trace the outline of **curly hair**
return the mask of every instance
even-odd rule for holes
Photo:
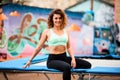
[[[49,14],[48,19],[48,28],[53,28],[54,24],[53,22],[53,18],[54,14],[60,14],[62,18],[62,24],[60,28],[60,29],[64,29],[64,28],[67,24],[67,17],[64,11],[60,9],[55,9]]]

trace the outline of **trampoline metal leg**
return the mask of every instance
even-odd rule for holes
[[[72,77],[75,79],[74,73],[73,75],[72,73]]]
[[[78,80],[83,80],[84,79],[84,75],[82,74],[78,74],[79,77]]]
[[[49,76],[45,73],[43,74],[48,78],[46,79],[50,80]]]
[[[89,80],[91,80],[91,74],[89,72]]]
[[[91,74],[89,74],[89,80],[94,80],[96,76],[96,75],[91,76]]]
[[[8,78],[5,72],[3,72],[3,74],[6,80],[8,80]]]

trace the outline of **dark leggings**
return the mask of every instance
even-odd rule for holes
[[[61,53],[63,54],[49,54],[48,60],[47,63],[47,67],[50,68],[56,69],[62,71],[63,73],[63,80],[71,80],[71,58],[66,56],[66,53]],[[81,59],[75,58],[76,60],[76,68],[85,68],[83,69],[91,68],[91,64],[87,61]]]

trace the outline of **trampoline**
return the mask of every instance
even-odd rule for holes
[[[32,62],[31,66],[27,68],[23,68],[23,67],[25,64],[29,59],[29,57],[25,58],[17,59],[18,60],[13,60],[2,62],[0,62],[0,72],[1,72],[3,73],[6,80],[9,80],[6,74],[8,72],[14,72],[23,73],[21,72],[26,73],[42,73],[46,76],[48,80],[50,80],[49,76],[46,74],[55,74],[53,73],[58,74],[60,73],[61,75],[62,72],[58,70],[54,69],[48,69],[46,65],[46,61],[48,57],[48,55],[39,55],[35,57]],[[91,80],[91,75],[95,75],[93,76],[98,75],[120,75],[120,67],[109,67],[97,66],[95,67],[94,67],[90,69],[71,69],[72,74],[76,74],[80,77],[79,78],[78,80],[83,80],[84,78],[83,74],[84,75],[89,75],[89,80]]]

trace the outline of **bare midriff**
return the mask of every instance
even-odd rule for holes
[[[51,54],[61,54],[65,52],[66,52],[66,46],[64,45],[61,45],[57,46],[47,46],[46,48],[49,52]]]

